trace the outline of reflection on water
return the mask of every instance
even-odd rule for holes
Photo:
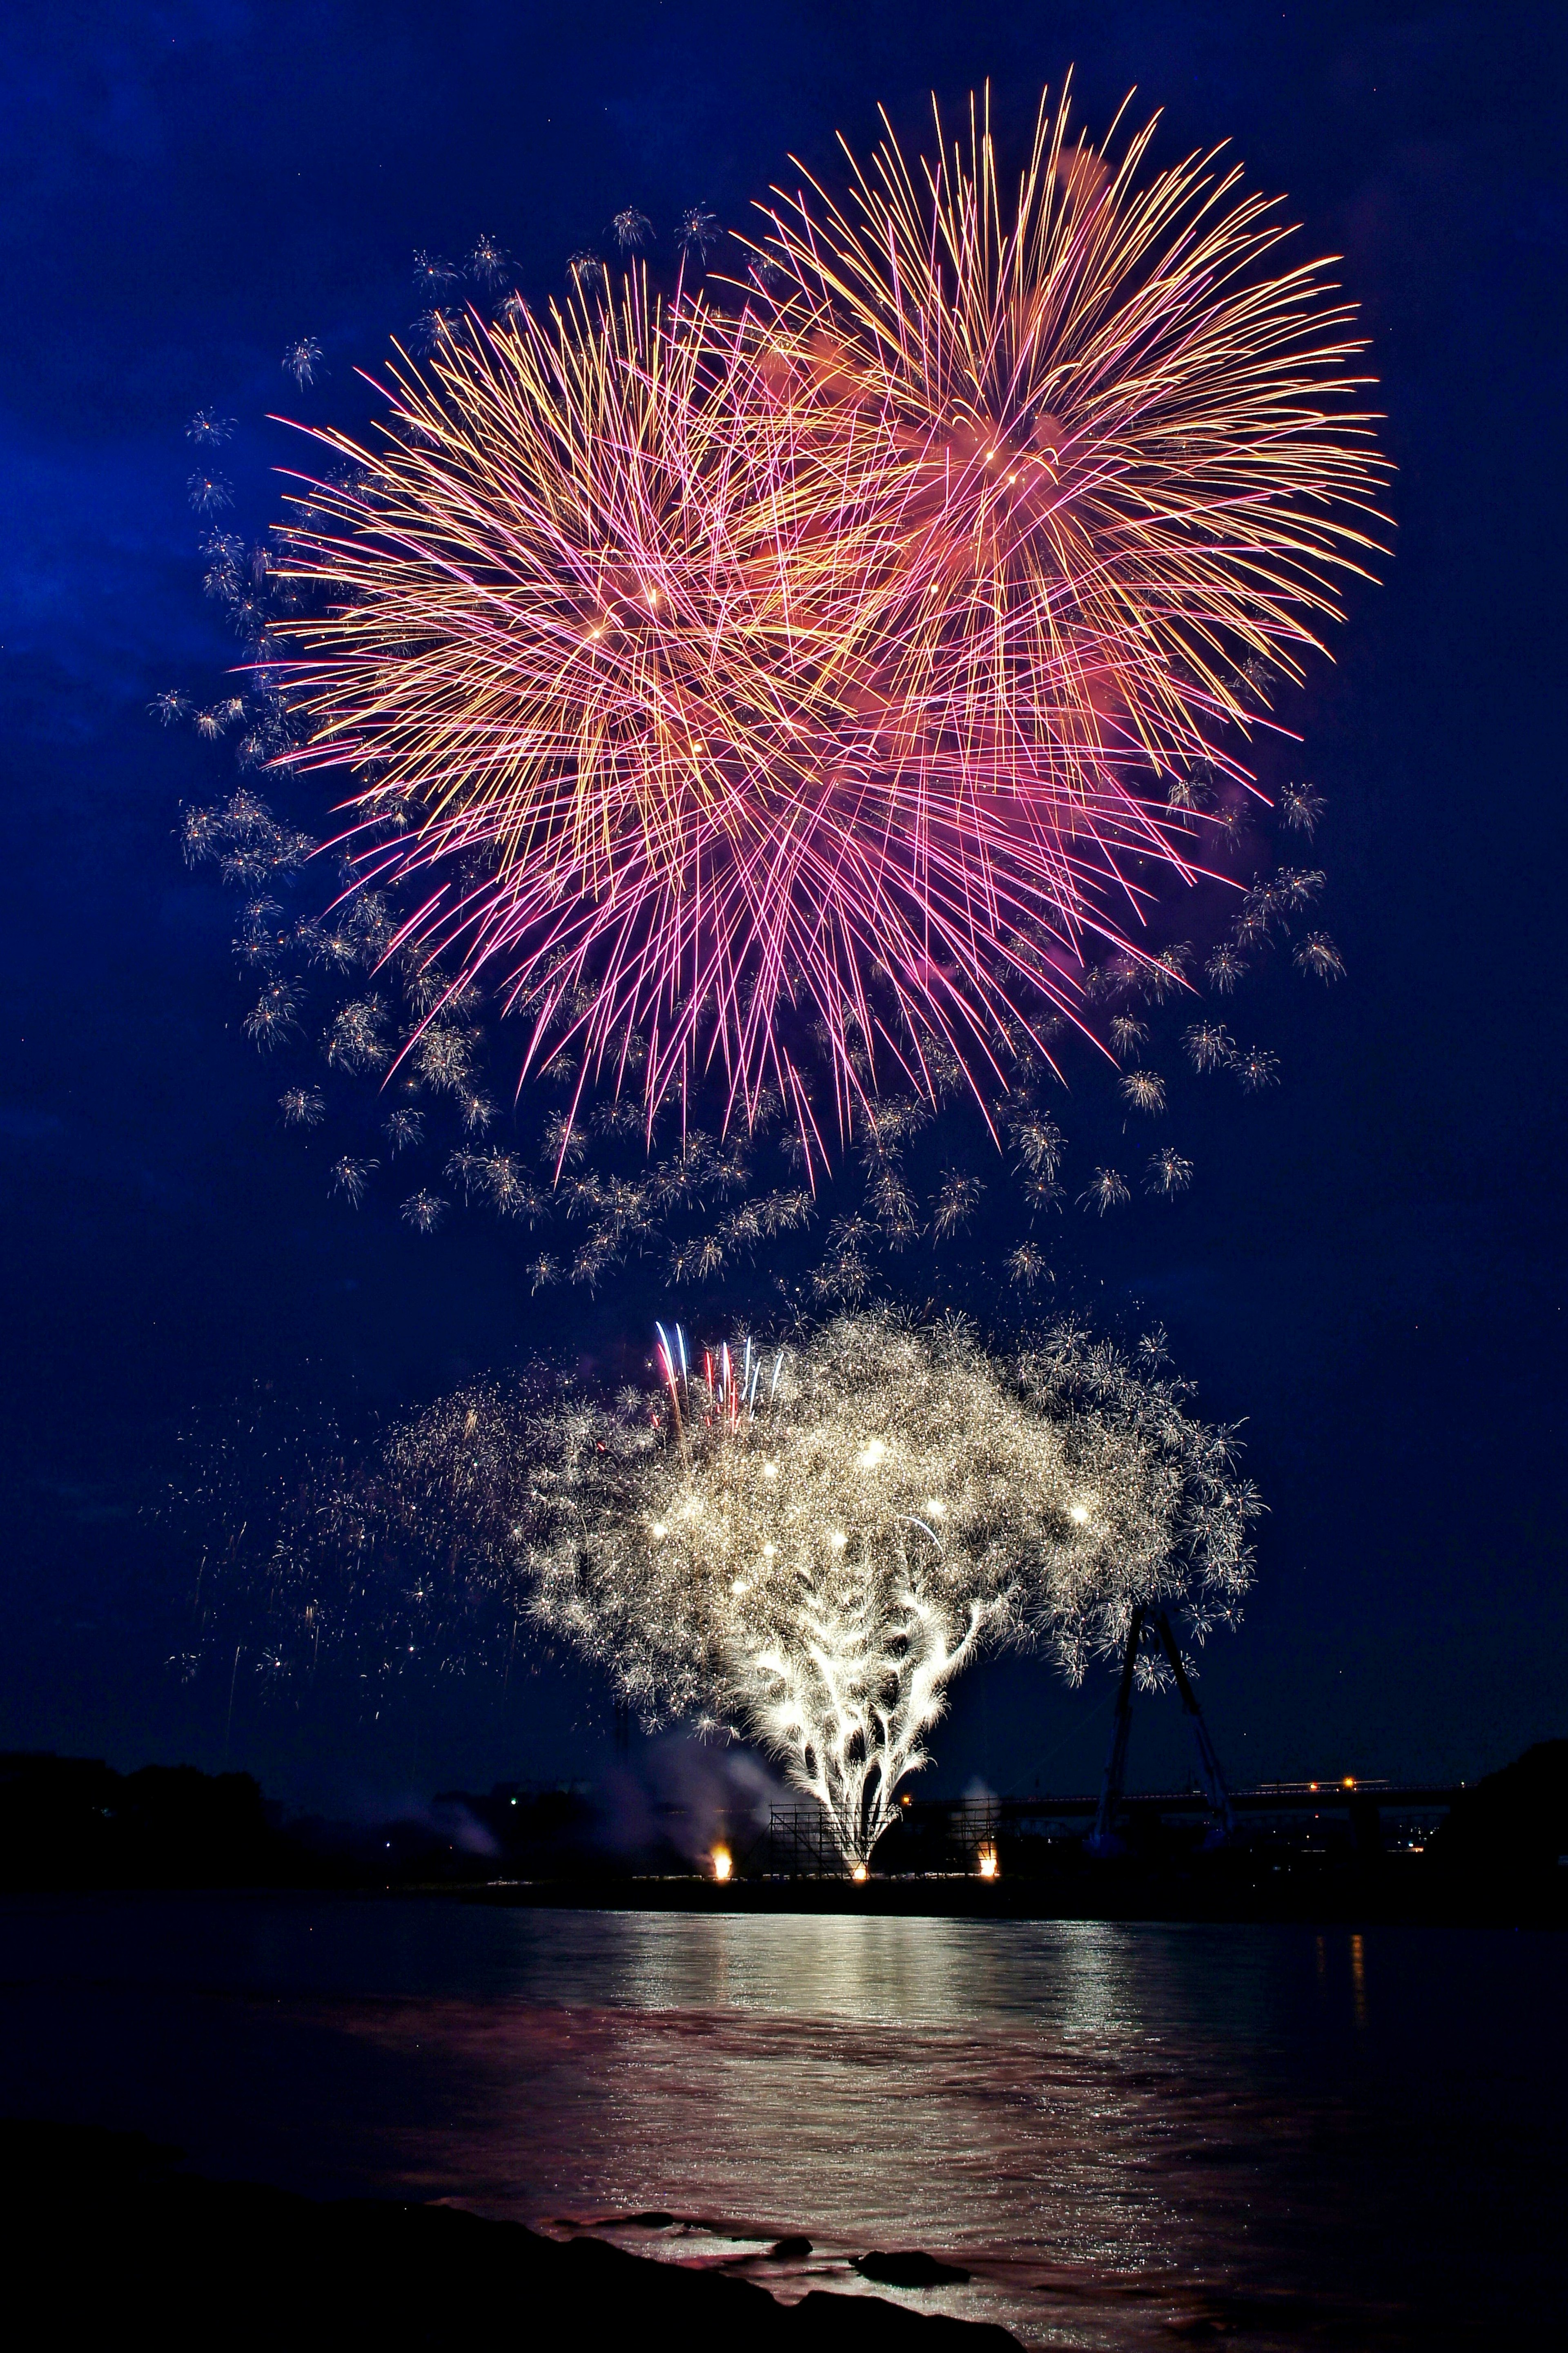
[[[1561,2169],[1554,2141],[1564,2062],[1532,2025],[1562,2001],[1562,1951],[1556,1939],[1456,1933],[535,1913],[453,1904],[237,1898],[61,1899],[0,1910],[1,2096],[9,2111],[93,2119],[176,2140],[202,2165],[324,2192],[357,2188],[448,2198],[557,2230],[589,2222],[667,2260],[739,2263],[788,2296],[813,2284],[858,2290],[848,2258],[871,2247],[921,2247],[971,2268],[971,2284],[904,2294],[918,2307],[1005,2320],[1026,2343],[1114,2348],[1216,2338],[1248,2346],[1410,2347],[1482,2340],[1549,2314]],[[771,2262],[770,2242],[805,2234],[812,2254]],[[678,2219],[654,2227],[624,2220],[652,2209]]]

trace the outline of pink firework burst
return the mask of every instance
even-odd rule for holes
[[[728,317],[707,300],[653,302],[641,275],[584,290],[568,312],[448,332],[422,370],[397,365],[386,446],[372,453],[326,435],[349,470],[301,499],[282,568],[317,595],[311,614],[289,620],[291,698],[310,731],[300,762],[354,770],[351,845],[360,876],[413,888],[397,950],[454,955],[461,977],[491,974],[531,1026],[523,1067],[569,1054],[584,1086],[640,1087],[647,1108],[717,1073],[733,1115],[775,1082],[819,1145],[825,1085],[841,1130],[890,1075],[928,1093],[955,1057],[974,1081],[1046,1046],[1046,1020],[1077,1014],[1095,966],[1153,967],[1140,937],[1151,895],[1203,870],[1205,822],[1182,783],[1201,762],[1247,781],[1236,750],[1259,707],[1243,666],[1264,657],[1289,674],[1332,601],[1331,576],[1363,563],[1377,462],[1348,395],[1346,316],[1311,269],[1263,273],[1277,230],[1204,159],[1135,186],[1148,133],[1113,167],[1045,111],[1016,214],[1003,207],[988,129],[915,178],[889,142],[847,214],[813,195],[773,215],[767,298]]]

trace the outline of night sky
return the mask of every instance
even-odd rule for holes
[[[1563,1042],[1564,378],[1563,16],[1557,7],[1333,5],[171,5],[11,6],[3,40],[0,691],[4,778],[5,1554],[0,1745],[247,1767],[290,1798],[366,1803],[435,1787],[595,1773],[608,1744],[592,1685],[549,1664],[501,1694],[483,1681],[409,1694],[389,1722],[263,1705],[242,1675],[230,1724],[226,1662],[184,1685],[164,1663],[187,1644],[191,1567],[150,1513],[195,1416],[263,1390],[352,1418],[390,1412],[580,1331],[585,1351],[639,1339],[658,1296],[650,1274],[591,1304],[530,1297],[527,1238],[460,1218],[432,1240],[325,1198],[321,1166],[278,1126],[276,1079],[240,1036],[231,902],[179,860],[177,809],[227,787],[226,754],[146,717],[160,687],[215,697],[235,650],[201,596],[184,423],[199,404],[236,416],[237,528],[258,533],[279,511],[277,408],[358,427],[369,406],[353,378],[411,319],[410,252],[500,238],[531,300],[562,291],[565,259],[629,202],[660,227],[700,200],[734,225],[795,154],[830,174],[836,132],[869,146],[878,100],[918,141],[933,88],[950,110],[988,75],[1003,130],[1019,138],[1069,63],[1091,130],[1137,85],[1137,112],[1163,108],[1163,161],[1226,137],[1363,304],[1393,459],[1394,554],[1283,714],[1329,807],[1314,851],[1348,976],[1332,993],[1281,981],[1247,1010],[1282,1061],[1277,1092],[1194,1096],[1182,1134],[1200,1176],[1182,1203],[1062,1223],[1058,1294],[1114,1324],[1158,1316],[1213,1417],[1240,1419],[1268,1510],[1247,1623],[1207,1653],[1203,1688],[1222,1753],[1238,1779],[1319,1772],[1476,1776],[1564,1723]],[[1005,1661],[961,1683],[927,1788],[1082,1788],[1098,1771],[1110,1677],[1068,1694],[1040,1664]],[[1185,1768],[1170,1702],[1142,1709],[1133,1778]],[[278,354],[303,332],[325,343],[331,375],[297,396]]]

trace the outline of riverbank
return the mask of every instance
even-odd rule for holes
[[[844,2299],[860,2332],[868,2298],[1009,2329],[1023,2344],[1131,2353],[1200,2342],[1421,2353],[1547,2342],[1559,2314],[1565,2051],[1541,2026],[1562,2008],[1563,1940],[1495,1929],[1095,1925],[512,1906],[406,1894],[226,1891],[13,1895],[0,1902],[0,2114],[143,2134],[190,2155],[174,2175],[279,2185],[318,2206],[263,2204],[242,2229],[209,2220],[203,2192],[127,2193],[121,2164],[89,2179],[56,2148],[25,2146],[7,2204],[13,2278],[56,2299],[65,2341],[118,2334],[150,2313],[161,2334],[226,2343],[257,2292],[279,2345],[336,2312],[339,2345],[437,2341],[453,2316],[466,2337],[554,2344],[562,2311],[595,2320],[572,2271],[525,2266],[510,2237],[452,2238],[454,2208],[772,2291]],[[914,2289],[875,2280],[865,2258],[918,2250],[970,2276]],[[677,2318],[654,2337],[705,2345],[767,2308],[743,2296],[711,2323]],[[642,2346],[652,2305],[621,2300],[584,2343]],[[385,2210],[418,2200],[410,2255]],[[431,2317],[404,2330],[403,2284]],[[377,2201],[365,2226],[335,2201]]]
[[[451,2206],[373,2199],[318,2201],[252,2182],[207,2179],[184,2170],[178,2153],[134,2134],[5,2119],[0,2122],[0,2189],[11,2236],[11,2299],[34,2308],[36,2335],[69,2341],[89,2328],[118,2336],[150,2332],[163,2347],[399,2346],[470,2345],[479,2331],[503,2328],[528,2348],[670,2341],[766,2348],[846,2348],[864,2353],[1016,2353],[1017,2340],[999,2327],[912,2312],[876,2296],[812,2291],[795,2306],[783,2306],[762,2285],[725,2270],[697,2270],[637,2256],[592,2237],[556,2242],[514,2222],[489,2221]]]

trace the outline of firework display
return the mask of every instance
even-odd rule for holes
[[[243,691],[157,696],[152,715],[234,747],[245,778],[184,818],[184,848],[242,897],[234,950],[256,992],[238,1026],[277,1071],[278,1113],[349,1210],[395,1187],[403,1230],[428,1243],[461,1202],[530,1231],[529,1287],[601,1284],[654,1253],[678,1294],[762,1265],[792,1336],[700,1352],[669,1323],[650,1381],[609,1399],[568,1380],[462,1389],[364,1450],[300,1461],[208,1581],[202,1639],[278,1681],[336,1657],[375,1703],[407,1672],[497,1659],[531,1636],[601,1669],[621,1710],[762,1745],[821,1808],[846,1867],[861,1876],[959,1673],[989,1648],[1037,1648],[1076,1679],[1158,1608],[1199,1643],[1248,1589],[1256,1495],[1152,1345],[1131,1358],[1064,1322],[999,1355],[960,1321],[913,1322],[876,1300],[892,1276],[949,1302],[986,1287],[1031,1314],[1058,1278],[1049,1222],[1071,1200],[1089,1220],[1188,1196],[1195,1170],[1169,1125],[1194,1079],[1268,1093],[1279,1058],[1243,1032],[1230,999],[1272,948],[1313,984],[1344,970],[1316,911],[1323,872],[1283,861],[1268,835],[1258,741],[1375,547],[1381,478],[1352,313],[1321,263],[1284,259],[1285,224],[1215,153],[1154,166],[1155,124],[1090,145],[1062,100],[1042,104],[1018,174],[1004,172],[985,101],[912,161],[890,132],[838,197],[815,178],[773,193],[749,240],[693,206],[671,237],[632,203],[569,262],[561,302],[531,306],[488,231],[461,265],[415,254],[419,317],[395,353],[369,441],[321,424],[265,545],[228,532],[227,416],[204,407],[188,425],[210,593],[247,649]],[[1069,1052],[1110,1109],[1076,1166],[1056,1109]],[[1300,780],[1274,796],[1278,827],[1311,843],[1323,797]],[[282,364],[301,393],[328,371],[322,343],[298,338]]]
[[[672,1717],[761,1741],[825,1811],[847,1868],[863,1866],[889,1819],[900,1779],[928,1761],[923,1745],[953,1677],[985,1646],[1014,1641],[1046,1646],[1075,1679],[1091,1656],[1119,1652],[1135,1604],[1179,1606],[1196,1636],[1234,1612],[1251,1578],[1247,1526],[1257,1499],[1235,1476],[1231,1434],[1200,1425],[1184,1411],[1186,1390],[1062,1325],[1010,1360],[990,1356],[959,1323],[920,1330],[887,1309],[839,1317],[812,1337],[777,1350],[726,1346],[693,1366],[681,1333],[660,1334],[661,1395],[630,1390],[614,1407],[572,1400],[537,1421],[526,1555],[536,1620],[602,1665],[618,1695],[651,1725]]]
[[[567,311],[446,320],[422,371],[399,362],[382,448],[321,433],[342,470],[303,492],[278,565],[305,609],[276,625],[290,704],[306,734],[291,762],[353,771],[356,874],[412,886],[398,940],[456,957],[456,987],[483,972],[531,1022],[524,1065],[571,1050],[584,1083],[633,1084],[649,1108],[710,1067],[723,1073],[726,1119],[772,1083],[820,1145],[826,1081],[842,1128],[884,1080],[932,1092],[929,1058],[956,1055],[977,1084],[1048,1047],[1047,1023],[1079,1018],[1094,973],[1155,964],[1144,923],[1162,889],[1205,871],[1215,826],[1196,786],[1250,781],[1242,758],[1265,664],[1289,677],[1333,601],[1334,576],[1363,565],[1378,466],[1355,396],[1349,315],[1311,265],[1264,274],[1282,228],[1207,157],[1139,180],[1152,125],[1113,160],[1068,139],[1066,106],[1043,111],[1016,207],[1004,204],[988,125],[915,174],[891,142],[855,184],[852,215],[812,191],[773,212],[750,299],[737,314],[686,290],[662,306],[643,276],[583,272]]]
[[[839,203],[813,183],[765,207],[745,280],[701,275],[724,232],[700,207],[678,225],[679,279],[661,298],[637,255],[662,240],[635,205],[609,225],[627,275],[578,254],[564,308],[531,310],[489,233],[462,265],[415,255],[420,314],[395,361],[377,447],[327,429],[269,545],[209,531],[205,584],[250,649],[250,688],[204,706],[177,689],[155,698],[154,716],[237,744],[240,766],[345,785],[335,903],[290,920],[286,897],[324,874],[320,844],[271,812],[253,784],[186,817],[185,846],[247,896],[236,953],[260,982],[241,1029],[266,1055],[318,1047],[338,1086],[286,1085],[285,1124],[314,1128],[362,1082],[390,1095],[328,1159],[328,1189],[351,1208],[401,1177],[406,1229],[433,1235],[458,1201],[580,1227],[536,1257],[533,1282],[585,1283],[657,1243],[679,1282],[710,1280],[820,1202],[831,1233],[816,1298],[864,1296],[869,1252],[960,1233],[979,1176],[968,1148],[921,1188],[901,1156],[924,1105],[953,1128],[967,1093],[984,1151],[1045,1120],[1043,1089],[1103,1065],[1131,1114],[1135,1166],[1099,1167],[1068,1195],[1020,1150],[1030,1234],[997,1255],[1005,1282],[1031,1292],[1050,1268],[1037,1214],[1071,1197],[1089,1214],[1185,1193],[1194,1162],[1136,1124],[1171,1115],[1163,1049],[1258,1092],[1276,1081],[1276,1057],[1191,1014],[1200,987],[1225,996],[1310,909],[1323,875],[1270,860],[1248,745],[1370,548],[1378,478],[1348,311],[1316,263],[1273,270],[1284,227],[1210,155],[1149,171],[1152,129],[1091,149],[1063,101],[1042,106],[1016,196],[1005,195],[986,109],[916,165],[889,136]],[[658,1137],[668,1120],[747,1174],[700,1201]],[[535,1082],[506,1150],[487,1140],[501,1112],[485,1062]],[[1344,967],[1327,931],[1293,938],[1296,970],[1331,983]],[[1301,782],[1279,792],[1278,821],[1310,837],[1322,797]],[[228,439],[233,422],[207,407],[187,427],[204,452]],[[309,336],[283,362],[301,389],[325,366]],[[199,512],[230,488],[204,474],[190,489]],[[843,1204],[847,1145],[865,1166]]]
[[[781,1345],[743,1341],[695,1353],[679,1325],[662,1326],[650,1382],[606,1397],[561,1382],[466,1385],[359,1449],[276,1410],[201,1446],[169,1508],[180,1524],[207,1534],[196,1591],[201,1641],[247,1690],[347,1684],[376,1714],[410,1678],[510,1672],[521,1641],[540,1640],[589,1661],[650,1731],[667,1724],[759,1743],[822,1807],[847,1870],[866,1864],[906,1778],[930,1761],[926,1744],[955,1675],[989,1648],[1040,1649],[1075,1683],[1093,1658],[1121,1656],[1134,1607],[1168,1609],[1195,1645],[1235,1617],[1253,1578],[1248,1525],[1260,1505],[1236,1469],[1234,1435],[1192,1415],[1190,1387],[1166,1374],[1157,1335],[1131,1359],[1066,1323],[999,1356],[956,1318],[926,1327],[881,1306],[844,1314]],[[1159,1680],[1160,1662],[1142,1654],[1139,1676]]]

